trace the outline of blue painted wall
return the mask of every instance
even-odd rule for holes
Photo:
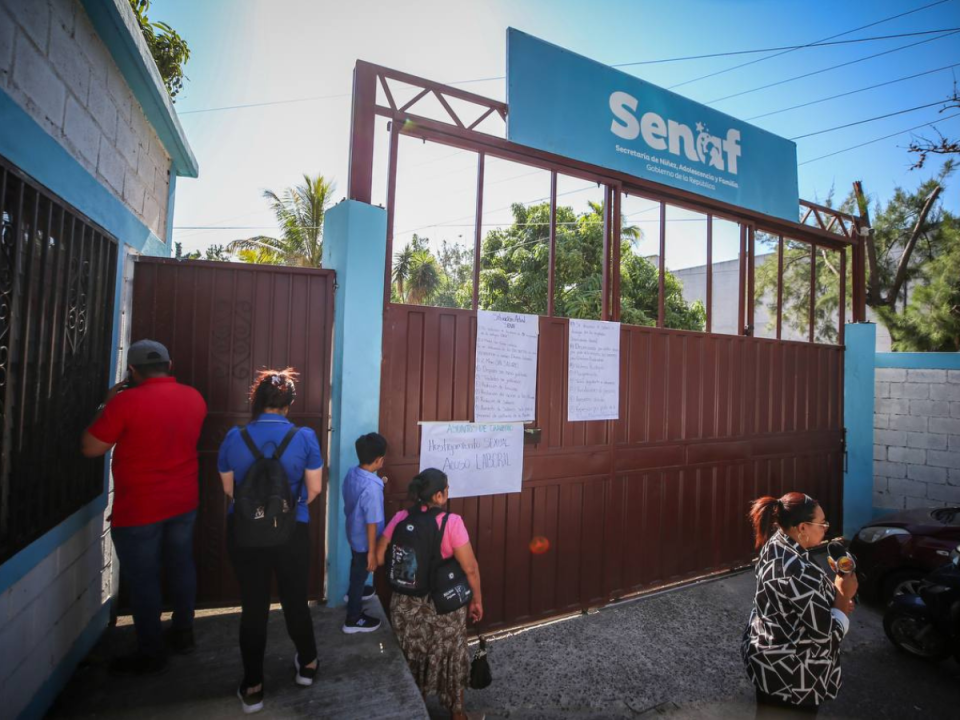
[[[876,368],[931,369],[960,370],[960,353],[876,353]]]
[[[328,557],[327,586],[328,603],[332,606],[341,605],[349,583],[350,551],[345,532],[341,482],[346,470],[357,463],[354,442],[360,435],[377,430],[379,425],[385,255],[386,251],[386,210],[347,199],[326,212],[324,227],[324,268],[336,270],[335,319],[332,403],[332,432],[330,441],[327,546]]]
[[[844,418],[846,431],[847,459],[844,475],[844,503],[843,524],[845,535],[849,537],[873,518],[873,431],[876,327],[873,323],[847,324],[845,332],[844,375]]]

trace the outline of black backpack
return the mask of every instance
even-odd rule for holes
[[[271,457],[265,457],[251,437],[246,427],[240,427],[240,434],[255,459],[235,493],[234,504],[234,534],[237,547],[273,547],[285,544],[292,537],[296,524],[296,515],[302,480],[295,497],[280,458],[300,428],[294,427],[290,429]]]
[[[433,570],[440,540],[436,518],[442,510],[438,507],[423,511],[419,505],[409,510],[409,516],[395,526],[387,552],[385,561],[388,581],[395,592],[406,595],[424,597],[430,594]]]

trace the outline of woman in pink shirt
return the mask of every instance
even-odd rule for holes
[[[469,605],[439,616],[429,595],[422,597],[393,593],[390,606],[393,629],[419,688],[424,695],[436,694],[455,720],[462,720],[468,717],[464,710],[463,695],[469,679],[469,661],[467,647],[466,624],[468,614],[472,622],[479,622],[483,615],[479,567],[461,516],[449,513],[440,548],[443,559],[456,558],[465,573],[473,595]],[[449,489],[447,477],[442,471],[432,468],[423,471],[411,481],[408,490],[410,500],[425,510],[444,507],[448,500]],[[384,530],[377,544],[377,560],[379,565],[384,565],[386,552],[397,524],[408,517],[410,511],[402,510],[393,517]],[[436,516],[438,527],[442,527],[445,511]]]

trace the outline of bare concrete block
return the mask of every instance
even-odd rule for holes
[[[906,479],[891,479],[888,481],[889,487],[889,493],[896,495],[900,495],[919,498],[927,498],[927,483]]]
[[[117,128],[117,134],[116,147],[128,165],[132,168],[136,168],[138,163],[139,146],[139,142],[133,129],[127,121],[119,121]]]
[[[901,383],[891,384],[889,397],[894,398],[919,399],[928,399],[930,396],[930,385],[923,383],[911,383]]]
[[[910,414],[915,416],[938,417],[950,417],[950,412],[949,403],[944,401],[930,400],[910,400]]]
[[[928,498],[916,498],[909,496],[904,497],[905,508],[907,510],[931,507],[938,507],[942,506],[941,501],[936,500],[932,500]]]
[[[898,431],[874,429],[874,443],[878,445],[895,446],[906,446],[906,433],[902,431]]]
[[[890,416],[885,414],[875,413],[874,416],[874,429],[888,429]]]
[[[929,418],[929,430],[934,433],[960,435],[960,419],[952,418]]]
[[[960,435],[951,435],[947,436],[948,441],[948,447],[950,451],[960,452]]]
[[[915,432],[927,432],[928,428],[928,419],[922,416],[896,415],[890,416],[889,427],[892,430],[899,430]]]
[[[132,210],[139,215],[142,215],[145,191],[142,183],[134,170],[128,167],[125,173],[123,191],[123,199]]]
[[[75,0],[50,0],[50,5],[53,12],[51,20],[51,24],[57,24],[68,33],[72,35],[75,26],[76,6]]]
[[[106,139],[112,143],[116,142],[118,119],[118,111],[113,100],[107,92],[105,86],[99,82],[90,86],[88,105],[90,111],[100,126]]]
[[[95,168],[98,162],[101,132],[92,116],[71,96],[67,99],[64,123],[64,135],[71,145],[86,160]]]
[[[152,193],[148,192],[145,196],[143,211],[143,218],[148,227],[160,238],[163,239],[161,232],[162,222],[161,208],[159,203]]]
[[[98,173],[119,196],[122,194],[124,176],[126,172],[127,166],[119,152],[104,138],[101,143],[97,168]]]
[[[47,53],[50,27],[50,10],[47,2],[40,0],[6,0],[7,11],[12,15],[16,23],[20,25],[23,30],[43,53]]]
[[[888,459],[892,462],[921,465],[927,464],[927,451],[920,449],[916,449],[901,447],[890,447],[888,450]]]
[[[30,647],[29,654],[24,654],[13,673],[9,676],[4,685],[3,702],[3,708],[6,717],[17,718],[26,707],[52,671],[54,667],[52,655],[52,645],[49,636],[41,639]]]
[[[921,466],[915,465],[908,465],[907,472],[908,479],[914,480],[931,484],[947,484],[947,469],[940,467]]]
[[[874,474],[883,476],[891,479],[898,478],[906,478],[906,465],[901,463],[878,461],[874,463]]]
[[[947,379],[949,383],[960,384],[960,370],[947,370]]]
[[[932,485],[928,487],[929,498],[949,503],[960,503],[960,487],[949,485],[936,486],[938,485]]]
[[[24,35],[20,35],[16,47],[16,57],[13,76],[13,83],[36,105],[38,109],[51,124],[58,128],[62,127],[66,97],[66,86],[55,73],[47,60]]]
[[[873,459],[882,461],[886,459],[886,451],[887,449],[885,445],[874,445]]]
[[[902,383],[907,381],[907,372],[905,369],[885,368],[876,368],[875,379],[878,381],[893,383]]]
[[[5,85],[7,77],[13,64],[14,52],[14,40],[16,31],[16,27],[11,18],[0,8],[0,85]]]
[[[927,464],[933,466],[947,468],[960,468],[960,452],[944,452],[931,450],[927,452]]]
[[[8,622],[5,615],[1,618],[5,621],[0,624],[0,645],[4,650],[0,655],[0,685],[13,674],[32,643],[33,621],[33,613],[22,613]]]
[[[935,369],[931,370],[927,369],[907,369],[907,381],[917,383],[943,383],[947,381],[946,371]]]
[[[895,495],[888,493],[879,493],[875,492],[873,495],[873,506],[879,508],[901,510],[905,508],[905,496],[899,495]]]
[[[80,100],[81,104],[86,104],[88,100],[91,70],[89,63],[82,53],[78,52],[78,46],[69,32],[63,28],[60,23],[53,23],[51,30],[51,41],[48,57],[51,63],[70,91]]]
[[[960,384],[943,383],[938,385],[931,385],[931,398],[945,401],[960,402]]]
[[[12,620],[28,608],[41,592],[51,584],[57,575],[57,561],[56,552],[52,552],[32,569],[22,578],[13,585],[8,610],[8,619]]]
[[[958,486],[960,486],[960,468],[948,468],[948,484]]]
[[[875,398],[889,398],[891,390],[891,384],[888,382],[884,382],[876,381],[875,384]]]
[[[948,436],[942,435],[936,435],[928,433],[920,433],[908,432],[906,435],[906,446],[910,448],[926,449],[943,450],[947,450],[947,440]]]
[[[79,47],[90,63],[92,79],[106,84],[108,68],[116,67],[112,57],[107,50],[86,14],[84,8],[78,4],[75,17],[74,37]]]
[[[903,399],[881,399],[876,401],[875,406],[876,412],[892,415],[909,415],[909,400]]]

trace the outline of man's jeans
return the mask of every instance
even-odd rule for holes
[[[190,512],[148,525],[112,528],[111,535],[119,559],[122,577],[128,588],[140,653],[157,657],[164,653],[161,625],[162,598],[161,593],[161,565],[166,572],[167,585],[173,607],[173,629],[183,630],[192,628],[196,594],[196,572],[193,557],[193,533],[196,514],[195,510]]]
[[[361,552],[351,551],[352,557],[351,561],[347,611],[347,622],[356,622],[360,617],[363,611],[362,598],[364,587],[368,577],[367,564],[368,552]]]

